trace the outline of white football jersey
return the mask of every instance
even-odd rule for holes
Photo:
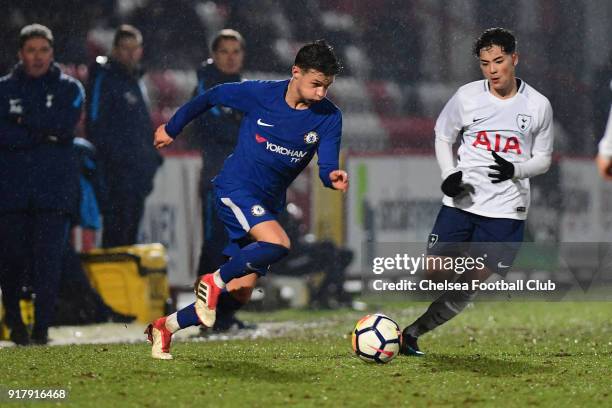
[[[496,171],[489,169],[489,165],[495,165],[492,150],[509,162],[518,163],[529,160],[533,154],[551,154],[553,146],[553,131],[552,108],[547,98],[518,78],[518,91],[512,98],[501,99],[490,93],[488,80],[476,81],[462,86],[447,103],[438,118],[435,127],[436,137],[453,144],[459,136],[463,137],[457,153],[457,169],[463,171],[463,183],[473,186],[473,192],[459,199],[444,196],[443,205],[459,208],[472,213],[495,218],[526,219],[530,201],[530,190],[529,179],[513,179],[494,184],[488,174]]]

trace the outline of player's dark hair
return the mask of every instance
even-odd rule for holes
[[[48,41],[50,46],[53,46],[53,35],[50,29],[43,25],[34,23],[36,24],[31,24],[24,27],[21,29],[19,37],[19,44],[20,50],[29,39],[36,38],[42,38]]]
[[[484,49],[488,49],[493,46],[499,46],[504,53],[511,54],[516,51],[517,43],[515,36],[510,30],[503,28],[496,27],[485,30],[475,42],[473,48],[473,52],[476,57],[480,57],[480,51]]]
[[[222,41],[227,40],[234,40],[239,42],[243,51],[245,48],[245,42],[243,37],[238,31],[231,29],[223,29],[217,33],[213,40],[211,44],[211,48],[212,52],[216,52],[218,49]]]
[[[121,41],[127,38],[132,38],[136,39],[138,43],[142,44],[143,38],[141,32],[135,27],[131,25],[125,24],[118,27],[114,35],[113,42],[113,47],[118,47]]]
[[[304,45],[298,52],[295,59],[294,65],[306,71],[312,69],[320,72],[327,76],[335,75],[339,73],[342,68],[341,64],[334,52],[333,47],[324,40],[318,40],[311,43]]]

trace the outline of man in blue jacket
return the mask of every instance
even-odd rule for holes
[[[220,171],[226,158],[231,154],[236,144],[243,113],[228,106],[216,106],[201,116],[195,123],[194,129],[202,148],[201,194],[202,206],[203,237],[198,270],[200,276],[217,269],[227,260],[223,252],[229,240],[225,227],[216,214],[214,188],[212,180]],[[211,44],[212,57],[203,63],[197,71],[198,84],[194,93],[197,97],[218,84],[243,81],[240,74],[242,69],[245,51],[244,39],[236,30],[224,29],[217,33]],[[235,318],[235,312],[242,307],[245,301],[241,291],[236,291],[231,288],[220,297],[219,312],[214,329],[222,332],[236,325],[240,328],[244,327],[244,323]],[[250,282],[256,280],[256,275],[243,278]]]
[[[60,69],[53,61],[53,35],[47,27],[33,23],[23,28],[20,34],[19,62],[9,75],[0,78],[0,186],[0,280],[8,325],[11,329],[11,339],[18,344],[25,345],[30,343],[45,344],[57,294],[63,251],[68,235],[70,219],[78,199],[78,164],[72,144],[75,127],[80,117],[84,96],[83,88],[78,81],[61,73]],[[21,317],[19,303],[19,295],[26,269],[31,271],[35,295],[35,323],[30,339]]]
[[[103,230],[102,245],[106,247],[129,245],[136,243],[139,224],[143,214],[145,198],[152,191],[154,175],[162,159],[150,143],[153,131],[146,90],[141,80],[142,72],[139,65],[143,54],[142,39],[141,33],[134,27],[123,24],[115,33],[111,58],[98,57],[95,64],[91,67],[88,85],[88,95],[86,125],[88,137],[98,150],[98,163],[106,189],[101,194],[102,198]]]

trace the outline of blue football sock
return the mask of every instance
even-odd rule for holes
[[[195,311],[195,303],[193,303],[188,306],[182,309],[177,312],[177,320],[180,328],[182,329],[187,327],[201,325],[197,315]]]
[[[265,275],[268,266],[278,261],[288,254],[288,250],[286,247],[268,242],[259,241],[249,244],[243,248],[225,264],[220,267],[220,275],[223,282],[227,283],[233,279],[244,276],[250,273],[255,272],[261,275]]]

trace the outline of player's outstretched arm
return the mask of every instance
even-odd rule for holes
[[[240,83],[228,83],[220,84],[199,95],[183,105],[176,111],[165,126],[164,130],[168,136],[175,138],[179,135],[185,126],[198,116],[217,105],[221,105],[236,109],[247,114],[253,105],[253,90],[258,86],[256,81],[247,81]]]
[[[349,177],[347,172],[343,170],[333,170],[329,175],[330,180],[331,184],[334,189],[342,191],[343,193],[347,192],[349,185]]]
[[[163,124],[159,126],[155,132],[154,139],[154,147],[158,149],[164,148],[165,147],[171,144],[174,140],[173,138],[168,135],[165,129],[165,124]]]

